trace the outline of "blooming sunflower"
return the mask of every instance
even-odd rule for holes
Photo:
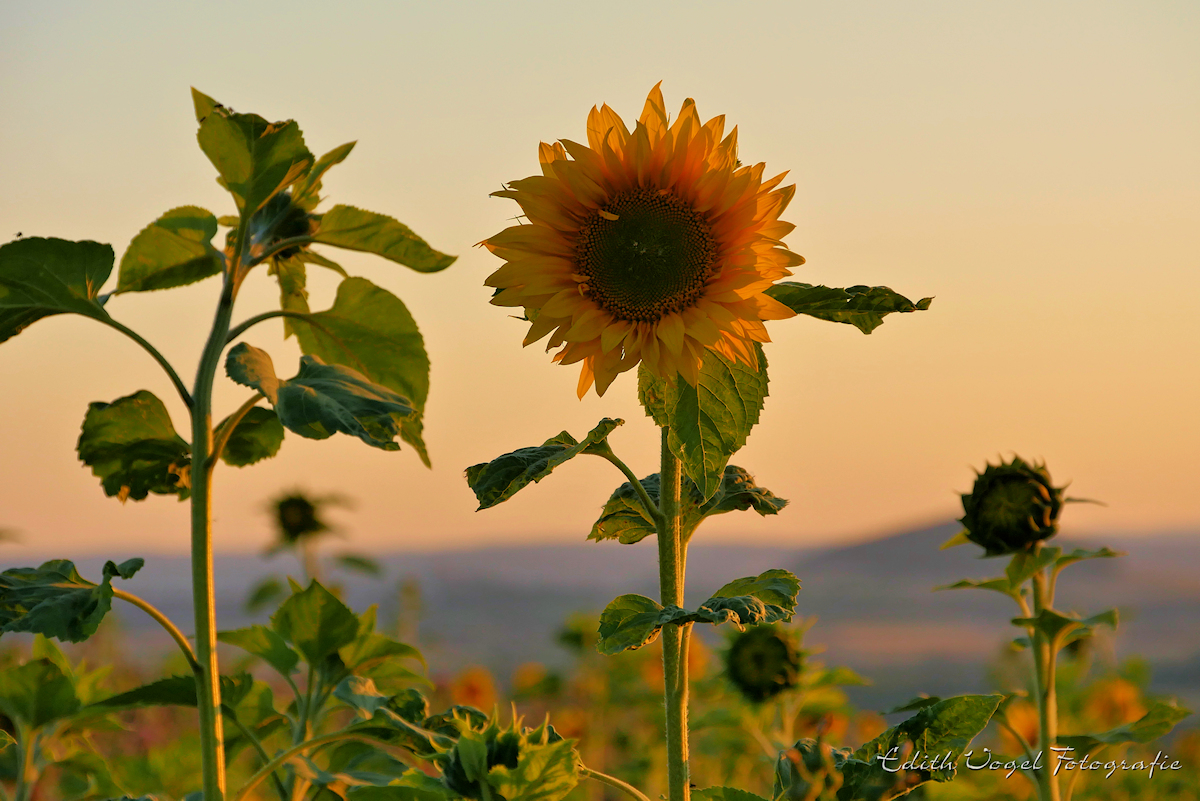
[[[588,146],[568,140],[539,146],[542,174],[512,182],[494,196],[516,199],[529,223],[510,227],[481,243],[507,262],[485,281],[497,290],[492,304],[524,308],[531,325],[523,344],[528,345],[550,335],[547,351],[559,348],[552,360],[565,365],[583,363],[577,392],[581,398],[593,384],[602,396],[617,375],[641,363],[655,375],[672,381],[677,373],[694,386],[706,348],[757,368],[755,343],[770,341],[763,321],[795,316],[793,311],[763,292],[805,260],[780,242],[795,226],[778,219],[794,195],[795,185],[780,187],[786,172],[764,181],[764,163],[743,167],[737,158],[737,128],[725,136],[723,115],[701,124],[693,99],[686,99],[675,122],[669,122],[660,88],[654,86],[633,132],[608,105],[592,109],[587,122]]]

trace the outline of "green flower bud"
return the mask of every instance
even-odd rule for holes
[[[983,473],[978,474],[971,493],[961,495],[965,515],[960,519],[968,539],[984,548],[987,556],[999,556],[1030,549],[1036,543],[1057,534],[1058,518],[1064,502],[1063,487],[1054,487],[1044,464],[1034,465],[1015,457],[1010,463],[988,464]]]
[[[489,797],[494,800],[507,798],[493,787],[485,794],[482,786],[494,768],[502,767],[515,772],[524,761],[545,764],[551,748],[557,748],[563,739],[550,725],[544,724],[536,729],[525,729],[516,718],[509,727],[501,728],[495,719],[479,721],[475,709],[469,714],[452,714],[451,724],[460,731],[454,746],[446,753],[435,758],[441,768],[443,782],[450,791],[464,798],[482,801]],[[569,770],[575,771],[575,760],[571,758]],[[570,751],[571,743],[561,746]]]
[[[315,230],[314,220],[306,208],[294,202],[290,190],[275,195],[261,208],[250,217],[248,232],[253,253],[267,250],[283,240],[312,234]],[[297,245],[282,250],[275,254],[275,258],[285,259],[295,255],[305,246]]]
[[[761,703],[798,684],[802,668],[803,656],[795,637],[782,628],[772,625],[764,625],[751,628],[735,637],[731,643],[725,655],[725,666],[728,677],[746,699],[754,703]]]

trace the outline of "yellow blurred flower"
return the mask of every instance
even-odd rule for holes
[[[1143,703],[1141,689],[1135,684],[1123,678],[1112,678],[1097,682],[1090,690],[1084,708],[1085,715],[1099,725],[1110,727],[1133,721],[1145,715],[1147,710]]]
[[[449,689],[451,698],[454,704],[471,706],[486,712],[491,710],[495,706],[497,697],[494,679],[489,671],[483,666],[470,666],[458,674],[451,683]]]
[[[587,120],[587,146],[568,140],[539,146],[542,174],[515,181],[494,195],[518,201],[529,223],[510,227],[481,243],[507,263],[486,279],[497,291],[492,304],[523,308],[532,324],[523,344],[528,345],[550,335],[547,350],[561,348],[552,359],[560,364],[583,364],[577,390],[581,399],[593,384],[601,396],[618,374],[641,363],[654,374],[672,381],[677,373],[694,386],[705,348],[757,367],[755,343],[770,341],[762,321],[791,317],[795,313],[763,292],[805,260],[780,242],[795,226],[778,220],[796,191],[794,185],[778,188],[786,173],[764,180],[765,165],[742,166],[737,157],[737,130],[725,135],[723,115],[701,124],[693,99],[686,99],[674,123],[669,122],[659,85],[653,87],[633,132],[610,107],[593,108]]]
[[[1007,706],[1005,712],[1007,720],[1013,729],[1021,735],[1032,747],[1036,747],[1039,737],[1039,715],[1036,706],[1029,702],[1022,699],[1016,699]],[[1022,752],[1022,746],[1008,729],[1001,727],[1000,731],[1006,754],[1017,754]]]

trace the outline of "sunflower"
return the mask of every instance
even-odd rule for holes
[[[568,140],[539,146],[542,174],[512,182],[493,195],[517,200],[528,222],[505,229],[481,244],[507,262],[485,281],[497,290],[492,304],[523,308],[531,324],[524,345],[549,337],[547,351],[558,349],[552,360],[564,365],[583,363],[577,392],[581,398],[593,384],[602,396],[617,375],[641,363],[655,375],[673,381],[677,374],[695,386],[705,349],[757,368],[756,344],[770,341],[763,321],[792,317],[794,312],[763,292],[805,260],[780,242],[795,226],[778,219],[794,195],[795,185],[780,187],[786,172],[764,181],[764,163],[743,167],[737,158],[737,128],[725,136],[723,115],[701,124],[693,99],[686,99],[675,122],[669,122],[659,85],[653,87],[633,133],[610,107],[592,108],[587,125],[588,146]]]

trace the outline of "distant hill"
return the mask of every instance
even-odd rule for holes
[[[1017,632],[1005,623],[1017,610],[1000,594],[974,590],[933,593],[932,587],[965,578],[983,578],[1002,573],[1004,560],[977,559],[978,549],[968,546],[940,551],[939,546],[959,529],[949,523],[850,546],[809,550],[696,544],[690,549],[688,603],[693,606],[726,581],[776,567],[792,569],[801,579],[800,614],[819,618],[807,641],[825,645],[827,663],[848,665],[874,680],[873,686],[854,690],[855,701],[877,709],[920,693],[943,694],[987,690],[985,667]],[[421,641],[435,673],[451,672],[467,664],[486,664],[502,678],[523,661],[563,664],[569,656],[554,643],[554,635],[572,612],[597,612],[616,595],[629,592],[657,595],[652,541],[631,547],[611,543],[512,547],[386,555],[383,579],[330,577],[347,585],[346,600],[357,609],[379,603],[384,622],[395,616],[398,581],[415,578],[422,590]],[[1086,562],[1066,571],[1059,593],[1059,608],[1093,612],[1115,605],[1121,608],[1123,626],[1115,641],[1115,655],[1143,654],[1154,667],[1154,689],[1200,704],[1200,536],[1178,534],[1144,537],[1109,536],[1102,541],[1055,540],[1066,547],[1108,546],[1131,552],[1127,558]],[[224,555],[217,557],[218,618],[225,629],[256,622],[240,610],[248,589],[264,575],[297,573],[293,560]],[[129,588],[161,607],[187,631],[191,618],[188,562],[184,557],[151,557]],[[138,633],[148,655],[168,646],[148,620],[132,610],[120,609],[121,625]],[[39,561],[6,548],[0,566]],[[97,576],[103,560],[79,560],[84,575]]]

